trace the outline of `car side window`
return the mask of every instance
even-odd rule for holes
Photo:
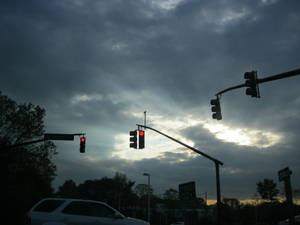
[[[90,206],[90,210],[91,216],[100,217],[104,217],[111,218],[115,216],[115,211],[105,205],[98,203],[92,203],[91,201]]]
[[[34,208],[33,211],[38,212],[51,212],[58,208],[61,205],[66,201],[63,200],[47,200],[43,201]]]
[[[66,214],[77,215],[85,216],[102,217],[106,217],[110,218],[114,217],[115,213],[115,211],[108,207],[104,205],[99,203],[89,202],[74,201],[70,203],[70,204],[66,206],[62,212],[62,213]]]
[[[68,205],[66,206],[62,212],[62,213],[67,214],[75,215],[90,216],[89,204],[88,202],[74,201]]]

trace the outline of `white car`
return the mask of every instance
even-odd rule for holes
[[[27,214],[27,224],[34,225],[150,225],[148,222],[138,219],[126,217],[116,210],[105,203],[97,201],[87,200],[74,199],[60,198],[47,198],[40,201],[32,207],[32,208]]]

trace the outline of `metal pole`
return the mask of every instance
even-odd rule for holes
[[[150,222],[150,173],[148,176],[148,222]]]
[[[216,171],[216,178],[217,194],[217,225],[220,225],[221,209],[221,200],[220,183],[219,168],[219,164],[217,163],[215,163]]]
[[[284,182],[285,186],[285,190],[287,203],[289,214],[289,225],[293,225],[295,224],[294,211],[292,196],[292,191],[290,177],[289,175],[287,178],[285,178]]]
[[[46,141],[44,139],[40,139],[38,140],[32,141],[16,144],[9,146],[6,147],[8,148],[14,148],[27,145],[33,144],[41,142],[42,142]]]
[[[144,176],[148,176],[148,200],[147,215],[147,219],[149,223],[150,221],[150,174],[148,173],[143,173]]]
[[[263,78],[258,78],[257,81],[258,84],[261,83],[272,81],[285,78],[294,76],[299,75],[300,75],[300,69],[297,69],[290,71],[275,75]],[[225,89],[217,93],[216,96],[218,96],[222,94],[231,90],[240,88],[245,87],[246,87],[246,83],[242,84]]]
[[[246,86],[245,84],[239,84],[241,85],[234,86],[221,91],[216,94],[216,96],[220,95],[231,90],[236,89],[243,87],[247,87]]]
[[[258,79],[258,83],[262,83],[270,81],[272,81],[285,78],[293,76],[300,75],[300,69],[298,69],[290,71],[275,75],[264,78]]]
[[[200,151],[195,148],[188,145],[174,138],[155,129],[148,126],[144,126],[139,124],[135,124],[138,126],[143,127],[143,128],[152,130],[172,140],[184,146],[201,155],[204,156],[204,157],[209,159],[215,163],[222,165],[223,165],[223,162],[220,161]]]
[[[146,111],[144,111],[144,126],[146,126]]]

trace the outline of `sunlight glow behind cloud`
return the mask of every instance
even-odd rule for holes
[[[206,123],[203,127],[207,129],[216,136],[216,138],[223,140],[226,142],[230,142],[234,143],[238,145],[252,146],[260,148],[266,148],[276,144],[282,139],[281,135],[273,133],[268,131],[258,130],[252,130],[245,128],[233,128],[220,124],[212,124]]]
[[[175,9],[177,6],[179,4],[184,1],[182,0],[152,0],[152,4],[162,9],[169,10]]]
[[[71,103],[73,104],[77,104],[81,102],[96,100],[100,101],[103,100],[103,95],[99,94],[78,94],[74,96],[71,99]]]

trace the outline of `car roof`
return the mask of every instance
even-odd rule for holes
[[[101,203],[107,205],[105,202],[98,201],[94,200],[82,199],[66,198],[54,197],[50,197],[48,198],[44,198],[39,201],[42,202],[40,201],[51,200],[59,200],[70,201],[68,202],[72,201],[76,201],[89,202]]]
[[[64,201],[63,205],[61,206],[65,206],[67,205],[71,202],[77,201],[84,202],[99,203],[109,207],[113,209],[114,210],[113,208],[104,202],[92,200],[82,199],[69,198],[53,197],[47,197],[49,198],[44,198],[37,202],[32,208],[32,210],[35,208],[41,203],[48,200],[60,200]]]

